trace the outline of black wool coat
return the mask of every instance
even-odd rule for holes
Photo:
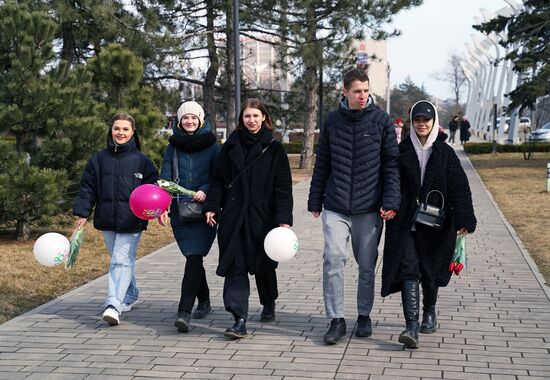
[[[243,254],[249,274],[261,273],[269,269],[276,268],[277,263],[269,258],[263,248],[264,239],[269,231],[280,224],[292,224],[292,213],[293,205],[291,171],[287,155],[281,143],[272,139],[272,133],[263,133],[259,143],[251,147],[249,162],[254,157],[259,156],[263,148],[269,146],[263,155],[248,170],[242,171],[246,167],[245,154],[241,141],[240,130],[235,130],[222,147],[216,166],[210,180],[210,188],[204,205],[207,212],[212,211],[219,216],[218,224],[219,264],[217,270],[218,275],[225,276],[230,272],[237,254]],[[241,176],[234,180],[242,172]],[[232,187],[228,187],[233,182]]]
[[[438,190],[445,196],[445,220],[442,231],[416,223],[416,245],[422,282],[432,287],[442,287],[448,284],[451,274],[448,270],[453,254],[458,230],[465,227],[470,233],[474,231],[477,223],[474,213],[470,188],[466,175],[454,150],[443,141],[447,136],[441,132],[432,147],[432,152],[427,163],[423,186],[420,186],[420,165],[410,136],[399,145],[400,150],[399,163],[401,175],[401,209],[393,220],[386,222],[386,227],[382,277],[382,297],[402,290],[402,282],[399,271],[404,251],[404,238],[410,231],[417,206],[417,199],[423,201],[430,190]],[[433,203],[440,200],[434,197]]]

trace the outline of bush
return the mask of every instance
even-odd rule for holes
[[[289,143],[283,143],[283,146],[287,154],[300,154],[302,149],[302,142],[291,142]],[[317,144],[315,144],[314,149],[315,152],[317,148]]]
[[[464,145],[464,149],[467,154],[483,154],[492,153],[492,143],[488,142],[474,143],[468,142]],[[497,144],[497,153],[517,152],[521,153],[527,151],[529,145],[525,143],[517,145],[509,144]],[[550,152],[550,142],[539,142],[531,144],[531,152]]]

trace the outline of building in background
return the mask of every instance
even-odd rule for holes
[[[281,90],[288,90],[289,75],[274,67],[277,60],[277,52],[274,46],[270,43],[258,41],[252,38],[244,36],[240,38],[241,44],[241,51],[243,79],[247,84],[254,88],[272,89]],[[276,37],[272,37],[273,42]],[[265,39],[269,37],[261,37]]]
[[[386,41],[380,41],[368,39],[364,40],[356,40],[352,47],[355,49],[357,58],[357,64],[361,67],[367,69],[370,82],[370,93],[375,97],[375,101],[378,102],[380,98],[385,99],[389,85],[387,53],[387,45]]]

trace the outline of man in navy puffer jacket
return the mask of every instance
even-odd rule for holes
[[[352,69],[344,74],[344,92],[339,109],[329,114],[321,131],[308,201],[308,210],[317,218],[322,214],[324,239],[323,289],[326,315],[331,319],[330,327],[324,338],[325,343],[334,344],[346,335],[346,324],[344,318],[344,268],[348,255],[350,242],[359,268],[359,276],[357,296],[358,319],[356,333],[357,337],[366,337],[372,334],[370,314],[374,299],[374,273],[383,221],[394,217],[400,203],[400,188],[398,162],[398,150],[394,127],[389,115],[376,106],[369,95],[369,80],[367,74],[359,69]]]

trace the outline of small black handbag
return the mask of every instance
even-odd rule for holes
[[[440,191],[436,190],[431,190],[426,196],[425,202],[420,203],[417,198],[418,207],[415,214],[414,218],[414,222],[426,225],[436,229],[442,229],[443,227],[445,215],[444,208],[444,196]],[[429,203],[429,198],[432,193],[437,194],[441,197],[441,202],[440,207]]]
[[[181,199],[178,196],[177,200],[178,216],[179,221],[183,223],[191,223],[206,222],[206,218],[204,214],[204,208],[203,203],[195,202],[190,199]],[[173,163],[173,167],[172,169],[175,183],[178,184],[179,182],[178,155],[177,149],[174,149]]]

